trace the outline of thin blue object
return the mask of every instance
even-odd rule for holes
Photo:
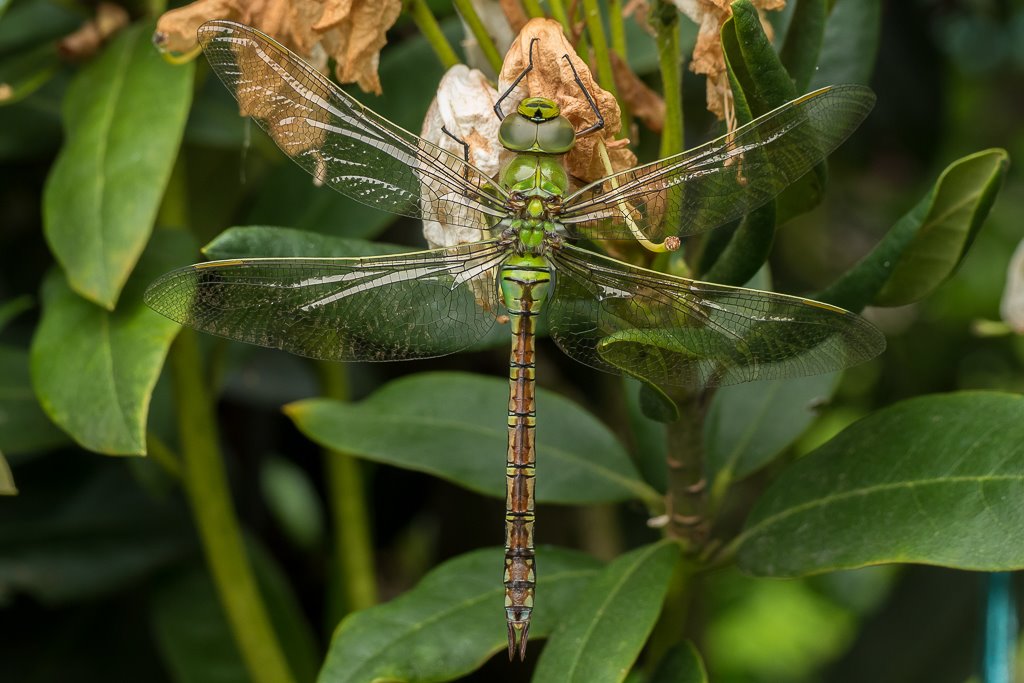
[[[1018,625],[1013,595],[1012,574],[1007,572],[988,574],[985,619],[985,631],[982,675],[984,683],[1013,683]]]

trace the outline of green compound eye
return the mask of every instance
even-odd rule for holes
[[[518,107],[517,111],[519,115],[532,121],[538,123],[547,121],[558,116],[560,112],[558,105],[551,99],[540,97],[530,97],[521,101]]]
[[[542,151],[553,154],[560,154],[568,152],[574,145],[576,137],[575,132],[570,122],[565,117],[559,116],[537,125],[537,145]]]

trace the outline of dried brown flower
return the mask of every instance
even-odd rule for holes
[[[188,5],[165,13],[158,22],[155,41],[162,49],[175,52],[188,52],[196,47],[196,31],[201,24],[211,19],[230,19],[256,27],[298,53],[322,70],[326,67],[328,56],[336,60],[336,76],[341,83],[356,83],[365,91],[380,94],[381,88],[377,72],[380,50],[386,43],[385,33],[400,15],[402,0],[250,0],[198,0]]]
[[[720,34],[722,26],[731,15],[730,0],[672,0],[673,4],[700,27],[690,66],[692,72],[707,76],[707,108],[721,119],[726,119],[732,129],[734,121],[732,97]],[[763,28],[771,39],[772,29],[764,17],[764,12],[783,9],[786,0],[751,0],[761,17]]]
[[[565,160],[567,170],[575,177],[590,182],[608,174],[597,143],[603,139],[614,171],[623,170],[636,165],[636,156],[627,148],[628,140],[615,138],[621,127],[621,115],[614,96],[599,86],[586,63],[577,56],[574,49],[564,35],[560,24],[552,19],[536,18],[528,22],[514,41],[505,57],[499,80],[499,91],[504,92],[528,64],[531,42],[535,39],[539,40],[533,49],[533,68],[521,82],[514,93],[503,105],[507,114],[523,98],[531,96],[547,97],[557,102],[563,115],[567,117],[577,130],[587,128],[595,122],[595,116],[591,107],[573,76],[573,72],[564,57],[568,56],[585,87],[593,98],[605,121],[605,126],[602,131],[580,139]]]
[[[665,110],[665,103],[661,96],[645,84],[625,61],[616,52],[611,52],[611,60],[616,86],[623,101],[635,117],[643,121],[648,128],[655,132],[661,132],[664,126]]]
[[[95,16],[72,33],[64,37],[58,44],[58,51],[65,60],[72,61],[81,61],[92,57],[107,40],[113,35],[129,24],[130,17],[125,9],[118,5],[108,2],[100,2],[97,7]]]

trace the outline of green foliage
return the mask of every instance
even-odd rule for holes
[[[1024,349],[1015,337],[972,337],[970,322],[995,315],[1004,273],[1024,221],[1023,191],[1005,150],[1024,151],[1012,94],[1021,91],[1020,60],[1008,42],[970,50],[962,25],[985,25],[984,8],[959,9],[939,18],[926,7],[882,13],[880,0],[795,0],[766,18],[749,0],[736,0],[720,32],[735,121],[741,125],[823,85],[871,82],[880,106],[853,142],[733,225],[685,241],[680,252],[655,257],[633,244],[612,245],[623,261],[727,284],[821,290],[816,298],[873,316],[890,338],[885,356],[846,373],[739,385],[685,395],[575,367],[542,338],[537,348],[537,594],[526,664],[507,664],[500,548],[478,549],[498,540],[508,433],[507,326],[499,325],[468,353],[402,366],[321,366],[186,333],[142,304],[142,292],[160,273],[205,258],[368,256],[422,249],[421,226],[320,187],[249,123],[203,61],[172,64],[153,49],[151,5],[130,4],[134,22],[77,65],[61,60],[57,42],[91,16],[85,5],[49,0],[0,0],[0,595],[4,672],[13,680],[171,680],[177,683],[507,680],[546,682],[715,683],[963,683],[974,668],[979,581],[972,575],[915,564],[986,572],[1024,570],[1022,412]],[[649,130],[616,80],[640,164],[709,138],[704,79],[687,71],[699,29],[668,0],[654,0],[648,28],[616,11],[623,2],[524,3],[582,29],[577,46],[609,87],[619,59],[667,99],[661,131]],[[483,65],[450,2],[421,2],[390,31],[378,65],[384,95],[354,94],[376,112],[416,133],[444,72],[436,53]],[[706,346],[696,328],[689,347],[624,327],[600,343],[602,358],[628,371],[639,349],[667,364]],[[475,17],[474,3],[458,3],[492,61],[503,48]],[[773,160],[755,145],[738,161],[737,174],[754,174]],[[1003,53],[1001,70],[984,73],[980,53]],[[1024,25],[1024,10],[1007,10],[1006,26]],[[439,30],[422,30],[432,10]]]

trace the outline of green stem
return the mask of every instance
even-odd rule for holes
[[[623,61],[627,61],[627,48],[622,4],[622,0],[609,0],[608,7],[611,42],[612,49]]]
[[[528,15],[532,18],[542,17],[546,16],[544,11],[540,5],[539,0],[523,0],[523,6]]]
[[[620,108],[622,124],[618,136],[623,137],[629,134],[629,113],[619,98],[617,88],[615,84],[609,49],[599,5],[597,0],[583,0],[582,5],[587,31],[594,49],[594,54],[599,84],[616,98]]]
[[[445,68],[448,69],[455,65],[460,63],[458,56],[447,39],[425,0],[406,0],[406,8],[422,34],[426,39]]]
[[[219,447],[212,402],[204,385],[201,359],[195,333],[187,328],[179,333],[170,355],[182,452],[183,482],[218,593],[242,657],[252,680],[261,683],[292,683],[294,679],[271,623],[244,546],[242,529],[233,509],[227,475]]]
[[[662,158],[684,151],[684,126],[679,24],[678,12],[674,6],[666,2],[659,0],[652,13],[651,21],[655,28],[664,101],[666,106],[664,126],[661,141],[660,154]]]
[[[176,479],[180,479],[182,474],[181,469],[182,469],[181,462],[178,457],[174,454],[170,447],[155,435],[151,433],[147,433],[146,439],[147,447],[147,454],[170,475]]]
[[[706,403],[703,393],[675,392],[669,395],[679,408],[680,414],[679,419],[667,425],[668,463],[668,521],[667,532],[670,537],[680,539],[688,550],[698,550],[706,540],[709,527],[707,516],[707,483],[704,476],[704,444],[703,433]]]
[[[324,456],[334,534],[333,544],[334,560],[340,570],[341,592],[332,604],[336,624],[345,613],[369,607],[379,602],[369,519],[362,478],[362,470],[358,459],[347,453],[325,449]],[[331,398],[345,401],[349,400],[348,373],[345,367],[336,363],[320,363],[320,369],[325,395]]]
[[[497,75],[501,71],[503,60],[494,43],[476,12],[470,0],[453,0],[454,5],[466,23],[493,70]]]
[[[569,19],[563,0],[549,0],[549,4],[552,16],[562,25],[564,34],[571,39],[573,34],[571,25]]]

